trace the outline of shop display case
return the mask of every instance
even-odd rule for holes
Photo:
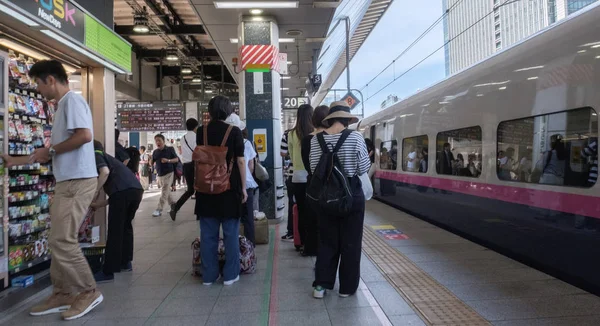
[[[0,158],[0,217],[3,222],[0,228],[0,281],[3,288],[7,288],[9,283],[8,268],[9,259],[8,254],[8,223],[9,223],[7,211],[7,173],[4,168],[2,160]],[[7,116],[8,96],[7,88],[8,84],[8,56],[0,51],[0,153],[6,153],[8,144],[4,141],[6,114]]]
[[[27,270],[49,261],[50,253],[48,238],[51,226],[51,217],[49,213],[49,208],[55,185],[51,163],[43,164],[36,163],[11,167],[8,171],[8,178],[5,185],[8,208],[8,251],[9,255],[8,268],[9,275],[21,274]],[[8,148],[8,153],[13,156],[27,156],[32,154],[36,149],[50,146],[50,138],[52,125],[56,104],[43,98],[36,90],[36,85],[27,75],[29,68],[36,62],[34,58],[9,50],[8,55],[8,100],[5,121],[7,121],[7,130],[4,134]]]

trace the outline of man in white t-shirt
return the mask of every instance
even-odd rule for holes
[[[199,122],[195,118],[191,118],[186,121],[187,132],[183,137],[181,141],[181,151],[180,159],[183,165],[183,173],[187,187],[186,191],[179,199],[176,203],[171,206],[170,217],[175,222],[177,213],[189,198],[195,193],[194,184],[195,177],[194,164],[192,158],[193,152],[196,146],[196,132],[199,126]]]
[[[407,170],[412,172],[416,171],[415,166],[416,168],[416,164],[417,154],[414,148],[415,147],[411,145],[409,148],[409,153],[407,157]]]
[[[37,83],[37,91],[47,99],[58,101],[51,138],[51,146],[47,148],[38,148],[31,156],[11,157],[6,154],[2,156],[7,167],[36,163],[46,163],[52,160],[53,171],[56,181],[55,194],[50,209],[52,220],[52,226],[49,238],[49,245],[52,255],[50,274],[53,286],[53,294],[42,303],[32,308],[30,315],[39,316],[60,312],[65,320],[71,320],[84,316],[103,301],[103,297],[98,289],[89,265],[79,246],[78,239],[78,230],[97,191],[97,174],[93,141],[93,127],[91,111],[84,98],[69,89],[68,75],[61,63],[55,60],[42,60],[32,66],[28,74]]]

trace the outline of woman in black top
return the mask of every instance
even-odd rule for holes
[[[224,285],[230,285],[239,280],[240,264],[240,252],[238,239],[240,219],[242,215],[242,204],[247,201],[243,136],[241,130],[234,126],[231,130],[226,143],[228,149],[226,158],[228,162],[233,162],[230,177],[230,189],[220,194],[208,194],[197,192],[196,197],[195,213],[200,221],[201,237],[201,252],[203,281],[205,285],[210,285],[216,281],[219,275],[218,249],[219,235],[219,227],[222,226],[223,231],[226,261],[223,271]],[[222,96],[217,96],[210,100],[208,108],[211,119],[208,125],[199,127],[197,133],[197,146],[205,145],[203,140],[204,128],[207,128],[207,145],[216,146],[220,145],[230,125],[224,122],[233,111],[230,100]]]
[[[108,216],[108,230],[103,270],[94,275],[96,282],[103,282],[112,281],[115,273],[132,270],[133,248],[134,243],[132,221],[141,202],[143,194],[142,186],[136,176],[119,160],[105,153],[102,143],[95,140],[94,143],[96,164],[99,176],[98,183],[97,197],[101,188],[109,196],[108,200],[97,198],[90,206],[95,209],[109,205]]]
[[[329,107],[324,105],[316,108],[313,113],[312,122],[315,129],[312,133],[304,137],[301,144],[301,152],[303,163],[308,172],[307,184],[310,183],[311,174],[310,169],[310,149],[313,136],[327,128],[323,123],[323,121],[329,113]],[[307,216],[305,226],[305,239],[303,239],[304,246],[303,255],[316,256],[318,245],[318,224],[317,215],[310,205],[306,205]]]

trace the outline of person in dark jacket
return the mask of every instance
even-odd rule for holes
[[[94,275],[96,282],[105,282],[114,280],[114,273],[132,270],[133,250],[133,232],[132,221],[141,202],[143,194],[143,189],[138,179],[124,164],[115,158],[105,153],[102,143],[95,139],[94,144],[96,165],[99,174],[96,200],[91,205],[92,209],[97,209],[109,205],[107,238],[103,270]],[[98,197],[101,188],[109,196],[108,200]]]

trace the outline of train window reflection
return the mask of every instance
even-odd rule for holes
[[[475,126],[466,128],[438,133],[436,141],[436,169],[438,174],[452,175],[468,177],[480,177],[482,169],[482,131],[480,126]]]
[[[380,154],[380,169],[385,170],[396,170],[397,166],[397,143],[396,139],[391,141],[385,141],[381,143]]]
[[[509,121],[501,122],[498,127],[497,142],[497,177],[502,180],[565,186],[590,187],[596,183],[598,170],[597,157],[597,127],[598,121],[596,112],[591,108],[583,108],[573,110]]]
[[[412,137],[403,139],[402,150],[402,167],[403,171],[416,172],[426,173],[428,166],[428,136],[424,135],[422,136]]]

